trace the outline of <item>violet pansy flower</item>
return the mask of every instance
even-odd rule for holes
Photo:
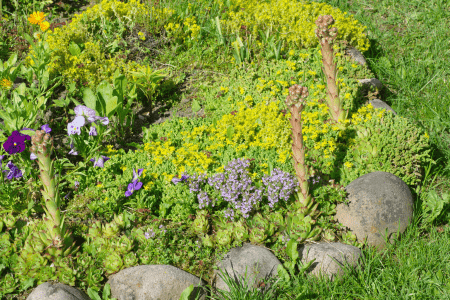
[[[131,196],[134,191],[138,190],[142,187],[143,183],[136,180],[134,181],[128,185],[128,188],[126,192],[125,191],[125,196],[127,197]]]
[[[179,183],[180,182],[185,181],[190,177],[187,175],[182,175],[181,179],[180,179],[176,177],[175,177],[171,180],[175,185]]]
[[[85,118],[82,116],[77,116],[72,122],[68,123],[68,134],[69,136],[73,134],[75,134],[80,135],[81,133],[80,129],[85,125]]]
[[[27,135],[23,134],[22,134],[18,131],[13,131],[11,135],[3,145],[3,147],[8,154],[11,154],[20,153],[24,151],[26,146],[25,145],[25,140],[31,140],[31,137]]]
[[[101,155],[96,161],[94,158],[89,159],[91,160],[90,161],[94,162],[94,167],[99,167],[103,168],[104,166],[104,162],[105,162],[111,158]]]
[[[79,105],[75,107],[74,111],[77,117],[81,117],[86,118],[89,123],[91,123],[97,120],[98,116],[96,114],[95,110],[89,108],[83,105]]]
[[[95,127],[93,126],[90,127],[89,135],[92,136],[97,136],[97,132]]]

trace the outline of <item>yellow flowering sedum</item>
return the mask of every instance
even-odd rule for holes
[[[284,0],[271,0],[267,1],[245,0],[235,0],[227,10],[227,14],[224,20],[220,20],[224,33],[228,34],[239,32],[242,24],[246,25],[251,33],[254,37],[258,36],[258,30],[266,31],[268,29],[272,32],[271,35],[275,34],[275,29],[280,31],[280,37],[282,37],[291,45],[296,45],[300,48],[312,48],[318,45],[318,40],[315,36],[314,31],[316,27],[314,23],[319,15],[332,15],[335,20],[335,25],[339,30],[337,40],[345,40],[362,52],[366,51],[369,47],[370,43],[364,31],[366,27],[361,25],[352,15],[348,16],[347,13],[324,3],[302,1]],[[220,2],[220,9],[226,8],[224,3]]]

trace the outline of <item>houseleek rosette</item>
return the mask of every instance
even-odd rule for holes
[[[40,231],[39,236],[44,244],[47,255],[56,259],[59,257],[73,254],[79,249],[74,247],[75,243],[71,235],[66,228],[64,222],[64,216],[61,217],[60,208],[60,197],[58,187],[59,183],[56,178],[55,174],[54,165],[55,160],[50,159],[53,148],[53,140],[48,133],[46,135],[44,131],[39,130],[31,137],[32,145],[31,149],[32,155],[37,156],[40,172],[40,176],[43,186],[41,192],[44,198],[45,204],[43,208],[46,214],[44,218],[44,223],[48,231]]]

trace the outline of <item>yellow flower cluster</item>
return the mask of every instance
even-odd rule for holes
[[[45,16],[43,12],[33,12],[28,19],[28,21],[32,24],[36,24],[40,26],[41,31],[46,31],[50,26],[50,24],[46,21],[45,20]]]
[[[102,45],[93,38],[87,31],[83,22],[93,22],[100,18],[104,18],[126,20],[135,20],[143,14],[147,14],[146,7],[136,0],[132,0],[127,3],[117,1],[103,0],[101,3],[89,8],[81,14],[76,14],[71,23],[66,26],[49,31],[46,40],[48,42],[50,50],[56,50],[51,54],[52,58],[58,57],[49,64],[49,72],[51,77],[61,74],[66,82],[72,82],[78,79],[81,85],[87,83],[87,87],[94,88],[103,80],[112,81],[113,74],[118,68],[121,74],[125,74],[130,86],[133,78],[128,71],[138,71],[140,66],[134,62],[127,64],[120,58],[116,56],[105,59],[105,55],[102,50]],[[71,42],[86,46],[82,53],[77,56],[72,56],[68,49]],[[27,65],[34,65],[31,56],[35,53],[30,45],[30,51],[26,59]],[[163,16],[171,12],[167,10],[161,10],[152,8],[156,15]],[[31,16],[31,20],[36,23],[43,18],[43,13]]]
[[[241,25],[245,24],[251,32],[252,36],[258,36],[258,30],[266,30],[272,27],[272,31],[279,31],[289,45],[295,45],[300,48],[310,48],[314,47],[318,44],[318,40],[314,32],[316,26],[314,22],[319,15],[332,15],[335,20],[334,26],[339,28],[337,40],[347,40],[350,44],[362,52],[368,50],[370,43],[364,31],[366,27],[361,25],[352,15],[349,16],[338,9],[324,3],[287,0],[271,0],[267,1],[247,0],[237,0],[232,2],[231,6],[228,8],[223,2],[219,2],[220,9],[226,9],[227,13],[226,17],[220,21],[223,29],[224,33],[229,34],[239,32]]]

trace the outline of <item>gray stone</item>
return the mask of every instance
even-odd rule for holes
[[[119,300],[145,300],[149,299],[170,300],[178,300],[183,291],[192,284],[194,285],[194,290],[191,294],[190,299],[195,299],[195,295],[202,290],[201,286],[207,285],[204,281],[193,275],[171,265],[142,265],[125,269],[109,277],[108,282],[111,288],[111,298],[116,298]],[[203,294],[200,299],[206,299]]]
[[[363,85],[367,86],[371,86],[379,90],[383,89],[382,88],[382,84],[378,79],[374,78],[369,78],[371,79],[362,79],[357,81]]]
[[[246,284],[250,287],[257,288],[259,283],[263,280],[267,280],[269,277],[277,275],[277,266],[281,263],[272,252],[265,248],[248,243],[244,243],[243,247],[237,247],[230,250],[221,262],[217,264],[219,270],[214,271],[215,279],[215,284],[212,286],[218,289],[226,291],[230,291],[230,289],[222,279],[220,269],[223,273],[227,272],[231,278],[234,278],[240,280],[236,282],[242,282],[244,277]]]
[[[375,246],[378,250],[382,250],[386,246],[384,237],[386,228],[389,242],[391,243],[398,230],[403,233],[412,220],[413,208],[413,200],[411,192],[408,186],[399,178],[391,173],[383,172],[372,172],[358,178],[349,184],[346,188],[348,195],[349,204],[341,203],[337,205],[335,219],[344,226],[348,227],[357,237],[358,242],[362,243],[367,236],[367,245]]]
[[[90,300],[90,297],[83,292],[73,287],[60,283],[53,284],[49,282],[45,282],[37,286],[30,294],[27,298],[27,300]]]
[[[353,60],[360,64],[364,66],[367,65],[366,59],[364,57],[360,51],[353,47],[349,46],[346,50],[346,54],[350,56]]]
[[[334,281],[335,277],[340,277],[344,274],[346,270],[343,266],[346,265],[352,268],[356,268],[359,266],[363,269],[360,263],[361,250],[357,247],[337,242],[330,243],[325,241],[326,242],[322,242],[311,244],[304,244],[299,246],[299,257],[303,265],[314,259],[315,259],[307,272],[309,275],[313,275],[319,278],[322,276],[327,276],[332,281]]]
[[[397,114],[388,104],[383,101],[379,99],[374,99],[369,101],[369,103],[375,108],[379,108],[383,109],[383,108],[387,110],[387,111],[391,111],[394,115],[398,115]]]

